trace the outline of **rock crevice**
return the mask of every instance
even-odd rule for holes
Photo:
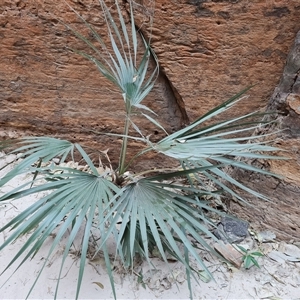
[[[235,202],[231,202],[231,211],[236,214],[251,222],[252,226],[257,229],[267,228],[275,232],[278,238],[285,240],[294,239],[299,240],[300,236],[300,210],[299,206],[300,184],[300,98],[299,80],[300,60],[300,31],[299,31],[288,55],[281,79],[272,96],[270,99],[267,110],[276,114],[266,116],[265,120],[276,122],[267,129],[269,132],[281,130],[276,136],[275,141],[276,145],[284,151],[275,154],[289,158],[289,160],[272,160],[267,163],[269,170],[279,175],[283,175],[281,179],[273,178],[247,172],[236,171],[234,176],[253,189],[258,190],[267,196],[271,199],[271,203],[265,203],[260,200],[250,196],[245,196],[254,208],[246,208]]]

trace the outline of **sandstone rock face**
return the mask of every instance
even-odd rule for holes
[[[58,20],[62,21],[83,32],[85,28],[82,22],[63,1],[54,1],[4,1],[0,8],[0,34],[2,43],[1,47],[0,70],[1,108],[0,122],[2,129],[10,128],[28,134],[50,134],[77,141],[102,150],[109,147],[112,161],[117,161],[119,155],[118,150],[121,141],[108,137],[91,134],[90,129],[107,133],[123,133],[124,111],[124,103],[121,95],[98,71],[94,65],[83,58],[67,50],[68,46],[79,50],[83,49],[83,43],[75,39],[73,34],[64,27]],[[146,103],[153,110],[159,113],[159,121],[170,131],[177,129],[187,122],[187,114],[177,104],[171,84],[163,73],[158,79],[154,91],[148,98]],[[69,2],[86,20],[94,25],[99,32],[105,31],[103,36],[107,38],[103,16],[98,1],[89,0],[84,2],[76,1]],[[146,119],[135,118],[136,124],[144,130],[145,136],[152,134],[154,141],[159,132]],[[135,153],[138,146],[131,142],[131,152]]]
[[[194,0],[180,1],[158,0],[155,4],[152,44],[164,73],[159,79],[152,94],[147,98],[147,104],[161,115],[160,120],[168,130],[176,129],[218,104],[250,84],[259,84],[250,91],[251,97],[231,114],[241,114],[265,107],[268,99],[281,74],[287,53],[299,28],[300,3],[296,0],[266,1],[218,1]],[[0,28],[1,42],[0,71],[1,107],[0,123],[2,128],[11,127],[20,131],[29,130],[38,134],[55,134],[81,141],[86,138],[87,133],[82,131],[92,129],[108,132],[122,132],[123,103],[119,93],[107,82],[91,63],[76,55],[67,51],[66,46],[82,49],[82,44],[73,37],[58,20],[62,20],[76,28],[83,29],[82,23],[63,1],[36,0],[4,0],[0,8]],[[102,33],[104,29],[103,18],[100,12],[99,2],[95,0],[75,1],[68,2]],[[152,14],[153,0],[135,1],[137,17],[146,24],[141,28],[147,30],[147,15]],[[144,119],[137,124],[146,130],[146,134],[157,133]],[[95,146],[94,141],[107,145],[111,139],[89,136],[90,143]],[[180,96],[184,104],[177,106]],[[177,90],[177,97],[168,82]]]
[[[250,221],[257,228],[267,228],[275,232],[280,239],[292,239],[299,240],[300,236],[300,210],[299,206],[300,200],[300,138],[300,52],[300,30],[288,55],[286,64],[279,84],[276,88],[268,104],[268,110],[277,112],[277,114],[270,116],[265,116],[271,121],[276,121],[267,131],[273,132],[279,129],[274,141],[283,151],[277,154],[290,158],[287,160],[281,160],[269,161],[268,169],[284,177],[277,179],[246,172],[238,172],[234,175],[245,183],[267,195],[271,200],[271,202],[262,202],[251,196],[249,200],[253,207],[251,208],[240,207],[240,203],[231,203],[231,210]]]
[[[282,73],[287,54],[300,27],[300,0],[159,0],[155,1],[151,0],[135,0],[134,4],[138,25],[146,36],[150,34],[150,16],[154,13],[151,43],[158,57],[161,71],[154,89],[144,103],[159,114],[159,120],[170,132],[183,126],[208,110],[251,84],[258,84],[249,91],[250,97],[225,117],[231,117],[251,112],[259,109],[264,110]],[[67,5],[63,1],[53,0],[2,0],[0,7],[0,33],[1,41],[0,70],[1,135],[5,136],[11,129],[17,134],[53,135],[77,141],[89,146],[103,150],[110,148],[111,161],[117,161],[119,153],[115,143],[120,146],[120,139],[94,134],[90,130],[113,133],[122,133],[124,115],[122,98],[115,88],[108,83],[91,63],[67,50],[67,46],[82,50],[83,46],[58,20],[84,31],[84,26]],[[68,3],[81,14],[102,33],[105,29],[98,0],[69,0]],[[136,118],[135,123],[155,141],[163,134],[144,119]],[[294,168],[293,178],[300,178],[299,169],[291,159],[285,166],[273,164],[272,170],[283,173]],[[298,100],[295,91],[287,100],[288,106],[295,111],[295,118],[287,120],[293,125],[298,119]],[[299,137],[294,135],[294,140],[289,139],[288,144],[297,153]],[[132,142],[129,149],[133,155],[140,145]],[[156,160],[156,165],[166,163],[154,155],[151,160]],[[126,16],[126,1],[120,1]],[[114,12],[113,0],[107,2]],[[149,162],[141,161],[139,166],[145,166]]]
[[[188,0],[186,1],[156,1],[155,20],[153,32],[153,45],[162,65],[170,79],[183,97],[189,117],[193,119],[210,108],[231,96],[235,93],[252,84],[258,84],[250,92],[251,97],[235,112],[238,114],[264,108],[276,85],[281,75],[287,54],[293,42],[295,35],[300,28],[299,22],[300,4],[297,0],[264,1],[258,0],[251,1],[245,0],[224,1],[204,0]]]

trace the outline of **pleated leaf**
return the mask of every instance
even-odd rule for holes
[[[119,24],[116,23],[104,1],[98,0],[104,13],[107,27],[107,32],[110,42],[111,52],[107,51],[108,47],[105,45],[104,40],[94,28],[94,27],[87,22],[73,9],[72,9],[90,31],[100,45],[100,47],[103,51],[101,52],[94,43],[69,25],[65,24],[68,29],[72,31],[74,35],[85,43],[95,54],[94,56],[83,51],[79,51],[75,49],[71,49],[76,53],[81,55],[95,64],[104,77],[105,77],[121,90],[126,106],[127,112],[131,112],[132,107],[140,107],[142,100],[146,97],[153,87],[155,81],[158,74],[158,63],[155,55],[142,35],[141,38],[143,42],[142,48],[144,46],[142,58],[139,62],[137,59],[137,55],[140,50],[138,46],[138,35],[140,35],[135,28],[135,24],[131,1],[130,4],[130,9],[131,27],[127,26],[117,0],[115,6],[117,10]],[[156,65],[152,71],[148,74],[148,68],[151,55],[154,59]]]
[[[94,218],[97,214],[101,217],[98,227],[103,229],[103,209],[114,195],[120,190],[114,184],[102,177],[76,170],[68,169],[64,169],[64,173],[47,175],[47,178],[52,180],[44,184],[36,187],[25,189],[20,192],[19,189],[1,197],[0,201],[4,201],[12,198],[16,200],[29,195],[41,192],[50,192],[49,194],[41,198],[35,203],[30,206],[0,229],[1,232],[9,228],[13,229],[9,236],[0,247],[0,251],[15,241],[22,235],[27,235],[28,237],[26,242],[7,266],[2,273],[22,258],[15,271],[28,259],[36,254],[45,241],[49,238],[52,233],[56,230],[56,236],[52,243],[44,263],[41,268],[39,274],[29,292],[28,297],[44,268],[46,263],[57,247],[66,233],[71,229],[66,242],[61,264],[61,272],[69,252],[75,239],[82,238],[80,262],[76,294],[76,299],[78,298],[84,271],[88,248],[90,235]],[[58,278],[55,299],[56,298],[60,280]],[[83,234],[79,234],[83,226]],[[57,167],[56,170],[63,170]],[[107,265],[108,270],[111,265]]]
[[[208,272],[196,249],[188,237],[190,235],[205,248],[212,252],[215,252],[205,241],[201,235],[201,233],[216,239],[207,228],[202,219],[200,211],[203,208],[213,210],[208,203],[198,201],[194,199],[194,192],[192,198],[182,195],[175,191],[169,190],[179,188],[171,185],[164,186],[153,177],[139,180],[124,187],[109,204],[113,209],[109,209],[105,211],[106,218],[111,220],[110,227],[117,223],[120,226],[117,241],[117,248],[127,267],[131,266],[136,253],[138,253],[149,261],[149,249],[156,245],[164,261],[168,263],[166,252],[168,252],[181,262],[191,271],[190,266],[181,248],[182,244],[201,266]],[[190,193],[196,190],[191,188]],[[202,191],[198,191],[199,196]]]

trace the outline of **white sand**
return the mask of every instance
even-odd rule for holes
[[[208,263],[216,281],[205,283],[199,280],[200,284],[193,282],[193,299],[300,299],[300,263],[285,262],[280,264],[267,257],[259,258],[260,269],[253,267],[249,270],[241,269],[230,269],[225,265],[213,259]],[[177,262],[171,263],[172,269],[177,275],[179,291],[175,283],[169,283],[173,280],[168,269],[163,262],[158,259],[154,259],[158,271],[149,277],[145,290],[137,281],[137,275],[120,275],[117,270],[115,277],[117,299],[189,299],[189,293],[184,271],[181,265]],[[0,290],[0,299],[25,299],[25,298],[43,263],[52,240],[50,238],[32,260],[28,260],[8,281]],[[95,261],[87,261],[79,299],[112,299],[113,297],[108,276],[103,265],[103,261],[101,258]],[[63,240],[59,248],[51,257],[42,274],[29,299],[53,299],[64,245]],[[58,295],[58,299],[75,299],[79,258],[70,252],[64,267]],[[0,226],[2,226],[27,207],[36,201],[37,196],[32,196],[0,206]],[[23,235],[16,243],[10,245],[0,252],[0,272],[4,269],[16,253],[22,246],[28,237]],[[0,190],[0,192],[4,192],[25,182],[23,175],[11,181],[8,186]],[[11,268],[0,277],[0,287],[9,277],[15,268]],[[149,274],[147,264],[144,264],[141,269],[145,280]],[[0,234],[0,244],[10,235],[8,230]],[[104,288],[100,288],[95,282],[101,283]],[[0,173],[1,178],[7,170]]]

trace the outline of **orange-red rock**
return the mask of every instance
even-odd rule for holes
[[[251,97],[230,115],[245,113],[265,107],[268,99],[278,81],[284,65],[286,55],[300,26],[299,20],[300,6],[298,0],[264,1],[260,0],[218,1],[194,0],[180,1],[158,0],[155,4],[155,10],[152,34],[152,45],[167,76],[182,97],[190,120],[195,118],[250,84],[258,84],[249,92]],[[82,43],[75,41],[70,32],[56,20],[60,19],[77,28],[84,27],[63,1],[42,0],[12,1],[4,0],[0,8],[0,30],[1,40],[0,71],[1,107],[0,123],[2,128],[9,127],[20,130],[31,130],[36,133],[61,135],[81,140],[86,138],[86,133],[81,133],[81,128],[110,132],[121,132],[123,117],[123,102],[121,98],[90,62],[67,51],[66,46],[82,47]],[[168,88],[166,92],[164,81],[160,81],[146,102],[161,115],[160,120],[169,130],[180,127],[180,115],[168,97],[174,97]],[[69,3],[100,31],[104,30],[98,1],[87,0],[83,1],[69,1]],[[153,0],[135,2],[137,20],[141,20],[141,13],[145,16],[151,12]],[[153,128],[144,120],[136,122],[149,134],[154,132]]]
[[[160,115],[159,120],[169,131],[179,128],[188,122],[187,117],[192,120],[249,85],[256,84],[249,92],[250,97],[226,116],[230,117],[243,114],[259,109],[264,110],[282,73],[287,54],[300,27],[300,4],[298,0],[156,0],[151,44],[157,55],[161,67],[163,71],[153,91],[146,100],[147,104]],[[116,162],[119,154],[115,142],[120,146],[120,139],[92,134],[89,130],[117,133],[122,133],[124,105],[121,95],[105,80],[91,63],[67,50],[67,45],[81,49],[83,45],[73,37],[58,20],[59,19],[79,29],[85,28],[62,0],[2,0],[0,7],[0,35],[1,39],[0,62],[0,102],[1,106],[0,123],[3,136],[10,130],[14,130],[18,133],[54,135],[81,142],[100,150],[111,149],[109,153],[112,160]],[[97,0],[69,0],[68,2],[100,31],[104,31],[103,21]],[[144,32],[149,34],[149,17],[152,13],[154,0],[136,0],[134,3],[137,19]],[[143,119],[135,118],[136,123],[147,135],[151,133],[154,140],[162,134]],[[298,100],[290,98],[288,104],[293,111],[298,112]],[[292,170],[299,171],[294,161],[290,161],[284,168]],[[140,145],[131,144],[129,149],[132,155]],[[126,1],[120,1],[125,13]],[[157,158],[156,163],[165,164]],[[277,163],[275,170],[282,167]],[[140,165],[147,164],[142,161]]]

